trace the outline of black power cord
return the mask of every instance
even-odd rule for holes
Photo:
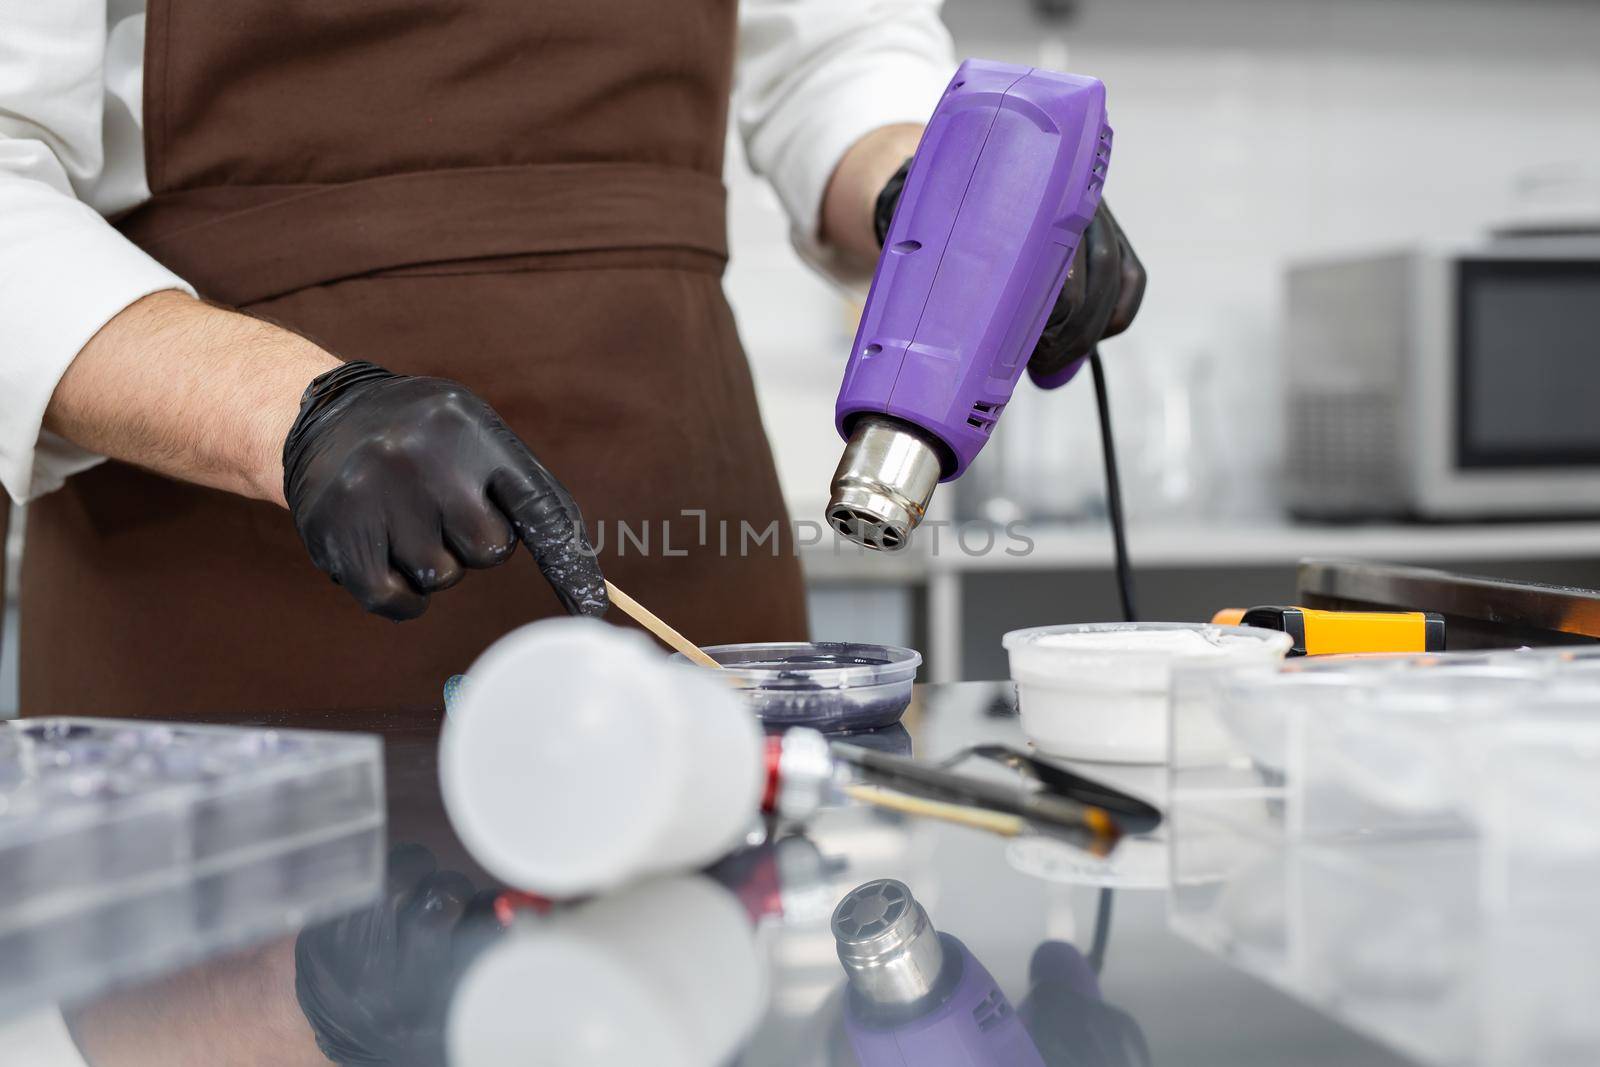
[[[1097,977],[1102,973],[1111,930],[1114,890],[1109,887],[1102,887],[1099,891],[1096,911],[1096,915],[1090,950],[1085,957]]]
[[[1124,620],[1132,623],[1137,620],[1132,572],[1127,550],[1124,512],[1103,366],[1098,347],[1090,349],[1089,358],[1095,392],[1104,462],[1108,512],[1113,540],[1115,569]]]
[[[1137,620],[1132,572],[1127,550],[1124,512],[1102,359],[1097,347],[1090,350],[1089,359],[1095,392],[1104,463],[1108,514],[1113,539],[1115,571],[1124,619],[1129,623]],[[1093,938],[1087,958],[1096,976],[1102,972],[1111,930],[1114,892],[1110,887],[1102,887],[1099,893]]]

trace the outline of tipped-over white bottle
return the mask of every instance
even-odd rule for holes
[[[524,626],[496,642],[473,664],[445,725],[439,758],[443,799],[452,824],[465,846],[489,872],[516,888],[559,899],[605,891],[650,874],[703,866],[735,847],[758,813],[765,779],[762,735],[758,723],[733,692],[709,670],[671,662],[642,635],[588,619],[557,619]]]

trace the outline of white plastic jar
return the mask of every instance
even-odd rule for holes
[[[1161,763],[1168,757],[1169,686],[1174,665],[1197,666],[1213,664],[1220,670],[1254,663],[1269,664],[1282,659],[1293,642],[1288,634],[1256,628],[1184,623],[1091,623],[1037,627],[1010,632],[1003,638],[1018,696],[1024,732],[1043,753],[1060,757],[1108,762]]]
[[[765,777],[763,738],[756,719],[714,672],[671,662],[641,634],[587,619],[556,619],[531,624],[501,638],[474,663],[446,722],[440,749],[440,778],[446,811],[463,844],[488,871],[512,886],[560,899],[607,891],[652,874],[696,868],[734,848],[758,814]]]

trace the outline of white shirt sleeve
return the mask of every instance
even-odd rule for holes
[[[92,190],[104,194],[107,131],[136,125],[137,116],[108,116],[106,0],[0,0],[0,484],[19,503],[59,487],[68,475],[93,465],[100,458],[40,429],[44,412],[63,373],[86,342],[117,313],[145,295],[167,289],[193,290],[119,234],[83,197]]]
[[[838,274],[818,238],[821,207],[828,181],[847,150],[866,134],[887,124],[926,123],[956,67],[953,44],[940,16],[942,0],[742,0],[734,113],[752,168],[771,182],[789,213],[795,245],[806,260]]]
[[[29,1067],[88,1067],[86,1060],[79,1051],[69,1032],[60,1009],[53,1005],[19,1017],[9,1018],[0,1023],[0,1063],[22,1065]]]

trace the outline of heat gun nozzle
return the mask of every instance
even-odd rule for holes
[[[890,418],[864,418],[854,430],[833,479],[831,498],[827,512],[830,525],[846,538],[873,549],[892,551],[905,546],[913,529],[921,522],[941,474],[941,462],[936,452],[919,434]]]
[[[878,1005],[912,1004],[935,989],[944,964],[943,946],[925,911],[904,883],[890,879],[878,879],[856,887],[841,900],[830,921],[839,957],[852,984],[871,1002]]]

